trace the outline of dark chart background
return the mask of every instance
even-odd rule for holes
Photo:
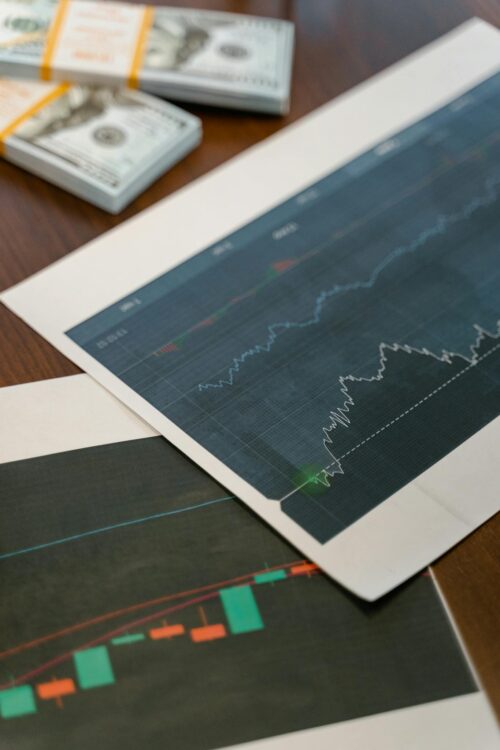
[[[204,750],[472,692],[476,690],[430,579],[422,575],[373,606],[352,598],[320,574],[292,575],[290,564],[300,562],[300,556],[232,498],[226,499],[224,491],[159,437],[1,465],[0,634],[0,680],[3,691],[24,684],[36,690],[39,683],[77,678],[72,653],[98,643],[108,648],[115,684],[77,691],[60,699],[37,699],[34,713],[0,719],[0,746],[25,750],[101,748],[105,737],[106,748]],[[251,587],[265,627],[204,643],[193,643],[187,632],[205,619],[211,624],[227,624],[217,591],[234,578],[282,565],[287,577]],[[152,640],[148,630],[166,625],[184,624],[187,634],[168,640]],[[145,637],[134,643],[115,645],[109,640],[118,633]],[[200,602],[192,590],[216,584],[200,595],[216,594]],[[181,604],[181,609],[168,612],[164,609]]]
[[[282,500],[281,508],[320,541],[325,542],[421,473],[492,419],[500,410],[500,341],[499,334],[500,262],[500,78],[498,74],[465,96],[369,152],[231,236],[69,332],[70,337],[220,459],[269,497]]]

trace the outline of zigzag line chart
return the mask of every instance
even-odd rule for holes
[[[333,461],[316,475],[310,477],[308,481],[329,487],[331,479],[337,474],[343,474],[342,460],[346,458],[417,408],[452,383],[467,373],[485,359],[497,353],[500,349],[500,341],[483,354],[479,354],[480,345],[486,338],[493,339],[500,339],[500,321],[499,319],[497,332],[493,334],[483,329],[478,325],[474,326],[477,332],[476,342],[470,346],[471,356],[467,357],[459,353],[444,351],[440,354],[434,353],[426,349],[419,349],[406,345],[381,343],[379,347],[379,367],[376,374],[367,378],[357,377],[350,375],[339,378],[341,392],[345,397],[344,403],[330,414],[330,424],[323,428],[323,445],[333,457]],[[400,414],[366,437],[343,454],[337,457],[333,456],[333,448],[335,431],[340,427],[347,428],[351,423],[351,413],[356,403],[349,390],[349,383],[378,383],[382,381],[386,372],[388,351],[393,352],[401,352],[429,357],[441,363],[452,364],[456,357],[466,363],[464,367]],[[294,490],[285,497],[289,497],[298,490]]]
[[[459,211],[449,214],[442,214],[438,215],[433,225],[424,230],[412,241],[408,244],[394,248],[384,259],[377,264],[367,279],[344,284],[337,284],[326,290],[321,291],[315,302],[313,313],[308,319],[301,321],[283,321],[270,324],[267,331],[267,340],[262,344],[257,344],[234,359],[227,372],[227,376],[213,383],[202,383],[198,385],[198,390],[203,391],[214,388],[220,389],[226,386],[232,386],[246,361],[257,355],[269,353],[280,336],[287,331],[294,329],[305,329],[318,324],[321,320],[325,306],[330,299],[340,294],[373,288],[383,272],[398,259],[415,252],[421,248],[432,238],[445,233],[449,227],[459,222],[468,220],[479,208],[491,205],[495,202],[498,196],[497,188],[500,182],[500,178],[497,176],[486,179],[485,190],[482,196],[476,196]]]
[[[327,542],[483,428],[500,410],[499,336],[500,248],[500,75],[496,75],[459,99],[391,138],[389,149],[379,145],[310,186],[311,202],[294,196],[220,241],[223,254],[210,247],[135,293],[138,301],[119,330],[110,322],[120,320],[119,302],[68,332],[69,336],[167,418],[321,542]]]
[[[371,485],[370,493],[386,497],[401,486],[390,481],[389,474],[372,467],[383,457],[389,456],[395,468],[411,466],[417,467],[407,476],[412,479],[458,445],[497,414],[500,404],[500,319],[493,332],[475,324],[475,338],[467,354],[443,350],[439,353],[406,345],[381,343],[378,350],[378,367],[374,375],[367,377],[346,376],[339,378],[339,386],[344,398],[343,404],[329,414],[328,424],[322,428],[323,447],[330,459],[327,465],[316,472],[312,472],[280,501],[282,509],[297,520],[303,518],[304,507],[299,500],[306,498],[318,507],[320,516],[329,518],[333,527],[340,520],[335,516],[354,491],[362,494],[359,479],[369,469],[385,486],[385,491]],[[419,373],[414,382],[405,385],[407,398],[390,398],[391,389],[402,380],[401,373]],[[372,407],[371,433],[364,434],[363,410],[368,402]],[[420,448],[422,435],[429,441],[422,453],[425,460],[412,461],[411,449]],[[349,430],[357,428],[356,409],[361,409],[361,426],[354,441],[349,439]],[[381,388],[386,390],[377,398],[377,390]],[[321,531],[313,524],[317,535]]]

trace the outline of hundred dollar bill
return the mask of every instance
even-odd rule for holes
[[[201,125],[198,119],[174,106],[142,92],[98,86],[57,84],[0,79],[0,146],[6,159],[91,202],[112,213],[117,213],[152,182],[199,143],[201,136]]]
[[[118,85],[128,84],[169,98],[281,114],[288,110],[293,52],[294,25],[287,21],[239,14],[90,0],[0,0],[0,72],[8,76]]]

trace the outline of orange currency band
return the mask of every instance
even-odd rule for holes
[[[153,23],[154,17],[154,8],[151,6],[145,6],[142,21],[138,33],[135,49],[133,56],[127,83],[130,88],[138,88],[139,82],[139,75],[142,65],[145,49],[148,34]]]
[[[5,141],[20,125],[29,119],[46,106],[57,99],[69,90],[70,85],[65,83],[59,85],[53,89],[16,118],[6,127],[0,131],[0,156],[3,156],[5,149]]]
[[[51,69],[53,56],[59,40],[62,26],[68,10],[70,0],[60,0],[52,23],[49,30],[43,55],[40,68],[40,77],[42,80],[51,81]]]

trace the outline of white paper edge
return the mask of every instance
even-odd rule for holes
[[[0,388],[0,464],[100,445],[151,437],[157,435],[155,431],[87,375],[76,375]]]
[[[322,546],[277,507],[92,358],[66,336],[65,331],[262,213],[377,143],[452,100],[500,68],[500,32],[482,21],[473,20],[252,149],[136,217],[0,296],[7,306],[155,427],[340,583],[367,600],[374,600],[402,582],[459,541],[498,509],[499,501],[487,477],[481,477],[481,492],[487,483],[487,497],[460,498],[460,513],[432,492],[432,476],[419,477],[326,544]],[[477,454],[500,450],[500,423],[499,419],[458,448]],[[145,236],[161,237],[167,225],[172,242],[168,258],[158,258],[157,244],[143,241]],[[330,154],[324,150],[324,142],[335,144]],[[391,107],[379,107],[380,100],[391,103]],[[273,163],[272,173],[265,169]]]
[[[499,736],[494,717],[483,694],[474,693],[348,721],[265,739],[260,741],[231,746],[228,750],[312,750],[400,750],[499,750]]]

